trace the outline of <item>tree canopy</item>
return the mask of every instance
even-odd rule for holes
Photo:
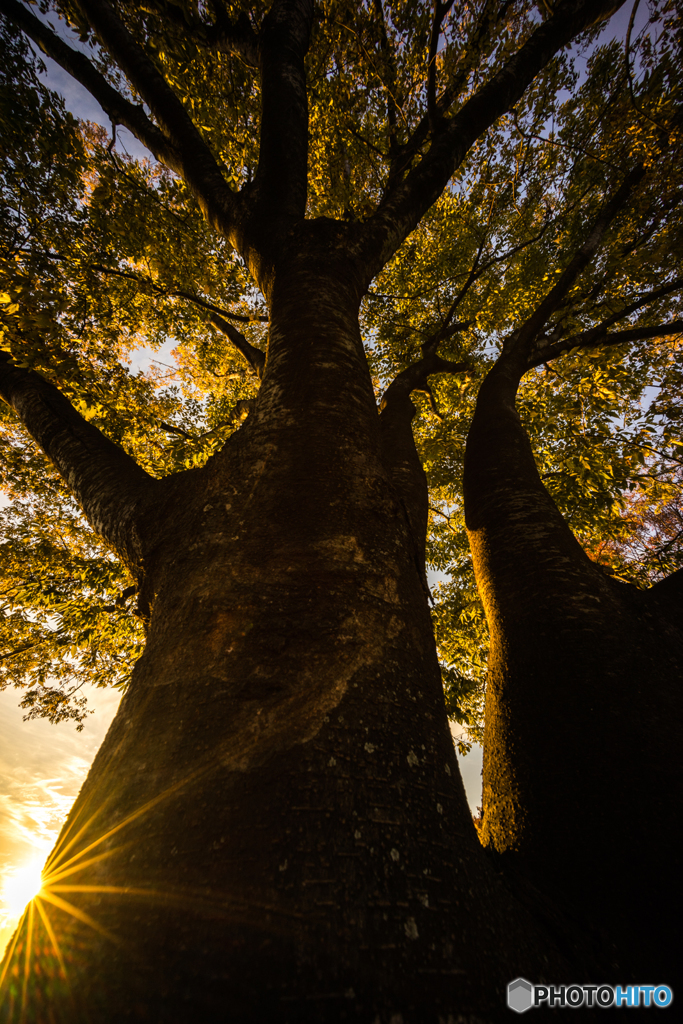
[[[24,685],[28,714],[83,721],[80,682],[126,686],[122,702],[4,959],[0,980],[10,1019],[208,1019],[300,1021],[498,1019],[510,978],[642,977],[674,968],[679,844],[671,807],[680,803],[682,579],[680,522],[681,4],[670,0],[620,10],[622,32],[607,23],[620,0],[407,3],[287,0],[263,3],[85,0],[43,6],[0,0],[4,22],[0,392],[4,400],[4,489],[2,683]],[[478,738],[486,687],[482,816],[475,828],[459,773],[446,711]],[[110,127],[79,123],[42,81],[40,49],[99,101]],[[125,152],[124,129],[147,151]]]
[[[485,619],[474,581],[464,525],[461,479],[464,444],[480,381],[504,344],[534,312],[585,243],[586,228],[630,175],[635,175],[594,256],[551,313],[539,353],[524,380],[519,403],[544,482],[582,544],[609,572],[642,586],[683,565],[681,493],[681,233],[680,142],[681,122],[680,11],[674,2],[653,2],[639,31],[632,16],[625,42],[589,25],[572,50],[559,51],[468,150],[464,117],[505,65],[544,28],[550,32],[567,6],[520,3],[424,6],[326,3],[317,7],[306,65],[309,111],[306,216],[333,219],[348,227],[379,222],[388,205],[408,222],[417,216],[400,188],[422,173],[430,209],[402,244],[382,236],[360,320],[378,402],[393,380],[436,351],[462,372],[438,372],[418,382],[414,433],[431,488],[427,562],[446,577],[432,588],[433,612],[450,714],[479,738],[487,651]],[[225,226],[229,202],[217,199],[215,175],[248,198],[258,194],[261,177],[286,165],[256,145],[266,119],[282,115],[262,100],[255,31],[268,5],[198,7],[188,4],[60,4],[56,34],[48,25],[56,10],[45,4],[38,15],[13,0],[4,0],[2,84],[1,344],[18,366],[37,370],[60,388],[78,410],[156,478],[204,463],[238,427],[259,387],[268,335],[267,268],[231,247],[242,228]],[[83,518],[64,482],[4,405],[2,487],[12,500],[2,513],[1,684],[25,687],[22,703],[31,715],[84,720],[80,684],[125,686],[143,644],[131,576]],[[111,117],[111,131],[76,119],[41,77],[42,63],[14,25],[88,87]],[[456,124],[463,154],[444,192],[430,182],[439,148]],[[116,132],[119,124],[130,128],[151,151],[148,159],[130,157]],[[151,357],[142,371],[131,363],[141,349]]]

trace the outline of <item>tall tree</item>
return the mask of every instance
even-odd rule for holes
[[[524,375],[517,402],[543,482],[581,543],[613,575],[641,586],[657,581],[680,566],[682,553],[677,522],[681,441],[677,398],[680,375],[680,171],[676,138],[681,68],[663,52],[643,77],[635,106],[628,88],[623,48],[614,43],[594,51],[579,89],[567,101],[544,89],[541,102],[530,93],[478,147],[477,164],[462,167],[453,185],[371,287],[363,315],[364,330],[373,337],[373,371],[384,381],[411,366],[430,338],[449,359],[469,361],[468,376],[422,378],[413,429],[430,488],[428,559],[432,566],[450,572],[453,581],[434,588],[436,626],[450,710],[479,739],[488,642],[485,620],[474,582],[465,525],[461,483],[465,443],[480,383],[506,339],[530,316],[584,239],[585,228],[640,155],[649,170],[553,318],[552,333],[571,337],[571,344],[546,348],[543,361]],[[654,116],[660,107],[665,134],[640,106],[645,102]],[[675,39],[675,15],[660,40]],[[646,29],[630,48],[641,47],[649,38]],[[617,328],[630,330],[611,343]]]
[[[539,365],[552,377],[551,362],[565,352],[609,346],[597,359],[602,364],[622,361],[621,345],[681,337],[683,321],[671,318],[664,299],[680,293],[679,269],[661,269],[655,289],[646,284],[650,269],[624,286],[619,279],[629,275],[629,260],[640,247],[680,240],[677,218],[662,231],[661,202],[677,201],[680,159],[675,142],[680,129],[680,87],[665,98],[659,92],[659,119],[651,118],[646,140],[635,137],[621,159],[621,179],[582,228],[580,245],[537,307],[506,339],[499,356],[479,390],[465,455],[464,508],[478,586],[484,602],[491,636],[486,703],[482,839],[520,880],[557,896],[583,924],[596,917],[623,959],[646,970],[676,969],[668,952],[676,929],[670,895],[680,890],[679,821],[667,811],[680,805],[683,783],[678,756],[683,718],[683,569],[643,591],[609,574],[583,550],[541,480],[529,440],[514,404],[522,376]],[[643,937],[656,931],[664,941],[644,948]],[[598,258],[611,232],[611,258]],[[648,194],[647,179],[656,180],[657,203]],[[661,823],[655,838],[648,823],[652,814]],[[627,909],[622,895],[638,880]],[[659,442],[668,447],[665,427]],[[622,215],[631,206],[636,218]],[[638,345],[628,358],[638,360]]]
[[[501,139],[485,167],[489,204],[459,202],[474,235],[467,258],[459,251],[443,296],[449,315],[479,320],[503,348],[477,394],[466,447],[464,505],[477,579],[492,637],[487,677],[483,810],[479,833],[521,900],[537,900],[539,890],[552,895],[553,914],[563,908],[566,929],[586,945],[594,928],[594,948],[648,970],[677,969],[669,954],[676,928],[671,894],[679,890],[678,820],[667,810],[681,804],[681,776],[675,752],[680,740],[681,631],[678,454],[681,441],[673,395],[680,372],[680,218],[674,212],[680,200],[680,63],[665,52],[655,74],[649,66],[637,97],[625,86],[628,72],[610,49],[594,54],[579,109],[573,99],[542,135],[522,110],[513,114],[519,137],[545,151],[544,169],[513,173]],[[450,476],[458,447],[458,420],[470,423],[459,409],[437,437],[423,432],[423,449],[432,467],[434,513],[449,525],[451,558],[461,551],[458,504]],[[384,317],[392,304],[394,315],[385,337],[401,322],[413,347],[425,314],[415,303],[426,271],[442,265],[451,240],[426,231],[422,273],[405,272],[393,290],[413,295],[376,295]],[[457,390],[445,380],[429,397],[443,408],[463,405]],[[454,625],[465,604],[462,590],[440,610],[441,624]],[[660,396],[645,413],[637,406],[647,383],[660,385]],[[526,222],[514,245],[502,245],[510,219]],[[468,694],[455,672],[452,688],[469,721]],[[558,151],[566,153],[559,217],[553,192],[562,163]],[[640,520],[645,523],[630,546],[623,536]],[[653,813],[663,823],[655,838],[647,824]],[[637,878],[639,887],[626,906],[623,897]],[[566,520],[593,555],[590,560],[578,544]],[[626,483],[643,497],[625,499]],[[642,937],[662,935],[662,944]]]
[[[436,1019],[501,1011],[505,983],[518,973],[568,979],[601,963],[579,943],[550,887],[534,898],[509,886],[483,852],[468,812],[448,727],[423,571],[428,492],[411,433],[411,393],[436,372],[463,373],[470,364],[436,351],[455,326],[448,316],[425,341],[421,360],[395,378],[379,413],[357,320],[366,289],[442,194],[470,151],[542,74],[546,91],[564,85],[564,47],[620,4],[565,0],[539,15],[533,5],[480,3],[456,18],[449,4],[321,8],[293,0],[255,8],[117,4],[91,0],[59,9],[82,32],[80,48],[15,0],[1,0],[6,16],[96,96],[114,125],[127,127],[171,173],[157,177],[120,167],[100,137],[90,140],[102,170],[88,206],[110,207],[124,180],[146,223],[155,200],[164,229],[107,241],[80,200],[61,221],[80,245],[72,266],[57,222],[40,268],[29,268],[7,306],[10,353],[1,357],[0,391],[13,412],[56,467],[90,523],[134,581],[147,639],[119,712],[47,865],[44,893],[29,908],[2,967],[8,1019],[221,1019],[229,1012],[238,1020]],[[205,315],[239,351],[254,374],[221,427],[219,406],[195,411],[208,421],[209,442],[191,434],[182,402],[146,394],[130,428],[125,397],[145,385],[121,371],[95,328],[131,285],[143,296],[141,320],[158,299],[160,335],[181,301]],[[152,456],[141,437],[166,433],[192,441],[199,456],[191,469],[173,465],[173,449]],[[189,220],[189,265],[166,261],[153,242],[169,239],[179,217]],[[269,319],[267,353],[260,348],[258,300],[231,310],[247,271],[263,296]],[[69,308],[59,309],[48,281],[65,275]],[[534,322],[536,338],[550,318],[542,301]],[[27,240],[24,206],[11,237]],[[643,173],[639,166],[625,177],[630,197]],[[237,430],[238,402],[249,402],[250,414]],[[189,369],[211,372],[210,351]],[[565,853],[544,852],[562,873]],[[559,281],[577,279],[573,260]],[[198,228],[197,207],[213,234]]]

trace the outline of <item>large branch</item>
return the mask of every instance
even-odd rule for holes
[[[214,312],[209,312],[209,321],[219,330],[227,336],[235,347],[249,364],[259,378],[262,378],[265,367],[266,358],[264,353],[249,342],[246,337],[231,324],[221,316]]]
[[[8,353],[0,351],[0,395],[19,417],[30,434],[54,464],[81,506],[88,520],[96,531],[120,557],[133,569],[139,564],[140,553],[137,549],[135,517],[140,504],[156,482],[128,455],[79,414],[60,391],[39,374],[17,367]]]
[[[259,38],[259,46],[262,99],[259,162],[250,195],[254,198],[256,215],[264,236],[261,245],[279,241],[292,225],[304,217],[307,197],[308,149],[308,109],[304,60],[309,44],[314,6],[312,0],[276,0],[264,20]]]
[[[412,392],[425,389],[429,376],[441,372],[453,373],[464,372],[470,368],[470,364],[465,361],[455,362],[441,358],[435,351],[429,351],[425,356],[399,373],[389,386],[382,398],[380,409],[382,415],[387,409],[401,407],[406,408]],[[462,330],[462,325],[456,325],[458,330]],[[414,408],[410,414],[410,420],[414,413]]]
[[[423,357],[399,373],[383,396],[380,408],[380,438],[382,459],[404,511],[413,541],[417,569],[427,594],[429,593],[425,573],[425,554],[428,519],[428,487],[425,473],[415,446],[411,425],[416,410],[410,397],[414,390],[428,390],[428,378],[431,374],[463,372],[470,368],[467,362],[454,362],[440,358],[436,351],[439,341],[464,325],[457,324],[443,328],[428,339],[422,347]]]
[[[604,346],[610,346],[663,337],[677,336],[683,333],[683,320],[675,320],[667,323],[648,327],[637,327],[620,331],[610,332],[602,325],[580,333],[569,336],[560,342],[549,345],[527,361],[527,370],[546,363],[574,349],[580,348],[584,350]]]
[[[105,0],[94,0],[83,5],[83,11],[105,46],[112,54],[137,91],[150,108],[160,127],[151,122],[141,107],[129,101],[116,90],[82,53],[74,50],[16,0],[0,0],[0,10],[45,52],[88,90],[115,124],[125,126],[159,160],[183,178],[196,196],[206,218],[212,225],[232,239],[239,216],[240,202],[227,184],[213,155],[176,96],[151,62],[137,45]]]
[[[521,366],[528,357],[539,335],[551,317],[563,302],[579,276],[590,263],[601,244],[608,228],[618,213],[622,210],[645,175],[645,169],[642,164],[637,164],[627,175],[617,191],[603,206],[578,250],[553,287],[515,335],[513,340],[507,347],[507,355],[514,353],[518,356]]]
[[[651,290],[588,330],[561,338],[545,337],[538,338],[527,362],[528,369],[551,360],[574,348],[596,347],[605,344],[609,345],[661,336],[668,336],[678,333],[681,321],[674,321],[653,327],[637,327],[630,330],[608,333],[610,328],[642,307],[683,288],[683,278],[678,278],[658,288]]]
[[[188,7],[182,7],[171,0],[156,0],[152,9],[166,21],[170,21],[185,35],[190,34],[196,43],[204,49],[230,53],[239,56],[249,67],[258,68],[258,40],[246,12],[240,12],[233,22],[221,7],[214,23],[208,23],[193,13]],[[149,3],[145,9],[150,9]]]
[[[427,110],[422,117],[406,141],[400,147],[395,145],[387,187],[391,188],[397,175],[407,168],[413,158],[424,146],[434,128],[442,127],[440,123],[466,86],[473,67],[484,60],[490,47],[494,28],[504,20],[513,0],[507,0],[501,5],[495,0],[488,0],[480,14],[478,24],[469,39],[462,55],[443,91],[438,97],[431,101],[429,97],[429,80]]]
[[[469,438],[477,438],[476,446],[486,446],[485,438],[489,429],[498,431],[501,423],[506,422],[510,437],[504,443],[517,444],[512,439],[516,434],[519,442],[518,453],[529,448],[524,458],[529,481],[538,476],[529,444],[516,409],[516,397],[520,382],[538,354],[538,338],[549,319],[562,303],[581,272],[588,266],[598,249],[610,224],[627,203],[645,174],[642,164],[638,164],[627,175],[621,185],[602,207],[586,234],[581,245],[556,283],[529,318],[505,342],[502,353],[484,379],[480,388]],[[475,470],[470,472],[470,479],[479,479],[479,472]]]
[[[239,201],[227,184],[216,159],[179,99],[154,64],[135,40],[107,0],[80,0],[80,7],[97,36],[150,109],[157,122],[178,151],[181,161],[178,171],[196,195],[207,219],[230,237],[239,218]]]
[[[161,161],[171,167],[179,159],[179,155],[170,141],[146,116],[141,106],[132,103],[126,99],[101,75],[84,54],[74,50],[16,0],[0,0],[0,11],[38,45],[43,52],[57,63],[89,91],[112,121],[127,128]]]
[[[365,224],[363,230],[368,277],[375,276],[417,224],[426,211],[439,197],[474,142],[501,116],[516,104],[539,71],[580,32],[601,18],[608,17],[623,4],[624,0],[561,0],[552,17],[538,27],[507,63],[472,96],[452,118],[442,120],[427,152],[403,180],[394,181],[374,215]]]

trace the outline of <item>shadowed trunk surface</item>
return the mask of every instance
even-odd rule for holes
[[[516,906],[485,858],[472,824],[450,736],[419,557],[425,539],[412,537],[411,492],[403,500],[381,455],[380,424],[357,325],[359,287],[341,264],[322,275],[311,258],[300,266],[293,258],[273,290],[269,355],[261,392],[246,423],[206,467],[160,481],[134,479],[138,499],[129,557],[140,578],[140,604],[149,614],[148,647],[49,862],[45,890],[21,927],[10,959],[5,1021],[383,1021],[445,1021],[475,1012],[493,1018],[504,1012],[506,982],[520,973],[561,972],[563,962],[526,910]]]
[[[521,371],[513,355],[503,355],[483,384],[468,441],[465,476],[466,514],[478,582],[492,634],[486,707],[482,841],[494,852],[521,899],[538,901],[539,891],[565,913],[568,925],[588,950],[590,932],[598,961],[636,976],[677,977],[677,907],[680,903],[681,687],[683,680],[683,576],[680,572],[645,592],[609,577],[583,552],[539,479],[529,441],[514,406]]]

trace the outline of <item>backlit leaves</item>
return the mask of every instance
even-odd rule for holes
[[[582,242],[588,222],[638,159],[647,165],[647,179],[547,327],[551,342],[582,333],[674,278],[683,264],[681,228],[679,7],[668,0],[652,1],[648,25],[629,40],[594,46],[597,27],[565,53],[546,66],[517,106],[480,138],[442,196],[371,287],[362,310],[362,327],[378,397],[397,373],[419,357],[421,343],[448,318],[461,326],[440,345],[441,356],[470,362],[468,375],[432,377],[430,397],[419,392],[413,433],[430,482],[429,562],[443,580],[433,588],[435,623],[449,712],[479,738],[486,671],[487,627],[473,577],[463,520],[462,473],[465,442],[480,381],[505,341],[539,305]],[[265,309],[244,265],[208,227],[186,184],[151,161],[130,159],[108,130],[77,122],[40,82],[34,57],[11,31],[4,33],[0,89],[0,344],[16,361],[53,381],[80,411],[156,477],[201,464],[226,441],[259,385],[256,376],[210,317],[231,315],[252,346],[265,349]],[[327,0],[317,5],[307,69],[310,124],[308,215],[363,220],[381,203],[386,184],[406,173],[428,147],[430,122],[452,115],[545,18],[547,5],[482,1],[452,5],[430,58],[433,6],[400,0]],[[625,579],[646,583],[681,563],[676,502],[681,489],[681,341],[670,338],[575,350],[526,374],[517,406],[529,431],[543,481],[591,556]],[[2,410],[2,486],[14,503],[2,513],[0,650],[2,682],[25,686],[28,714],[82,717],[77,687],[84,680],[123,686],[142,642],[130,580],[85,524],[55,474],[11,415]],[[258,163],[261,90],[250,59],[211,38],[216,12],[257,29],[269,7],[266,3],[205,5],[154,0],[142,4],[119,0],[115,7],[211,146],[230,185],[249,189]],[[138,98],[68,0],[59,5],[95,65],[132,101]],[[629,313],[614,329],[653,326],[680,316],[679,290]]]
[[[570,97],[534,84],[518,107],[479,143],[453,183],[373,285],[364,307],[369,356],[378,382],[386,382],[419,356],[420,345],[449,315],[463,326],[438,349],[445,358],[470,361],[470,375],[431,377],[433,403],[417,393],[414,434],[430,484],[429,562],[434,570],[451,577],[433,587],[435,628],[450,711],[475,740],[480,737],[487,640],[486,622],[473,577],[465,531],[462,486],[464,447],[480,381],[505,341],[538,306],[583,241],[587,226],[639,156],[649,167],[644,184],[610,229],[604,245],[558,309],[546,332],[551,340],[582,333],[677,277],[683,264],[678,113],[681,73],[667,35],[674,31],[672,5],[660,5],[659,20],[636,43],[639,71],[630,93],[622,49],[616,42],[592,51],[582,83],[577,83],[571,69],[558,62],[546,72]],[[588,553],[619,578],[645,586],[683,565],[683,534],[680,528],[682,339],[672,336],[620,345],[579,348],[526,374],[516,404],[531,438],[541,478]],[[664,324],[681,316],[681,287],[655,301],[646,303],[610,328],[620,330]],[[657,131],[643,111],[660,110],[668,131]]]

